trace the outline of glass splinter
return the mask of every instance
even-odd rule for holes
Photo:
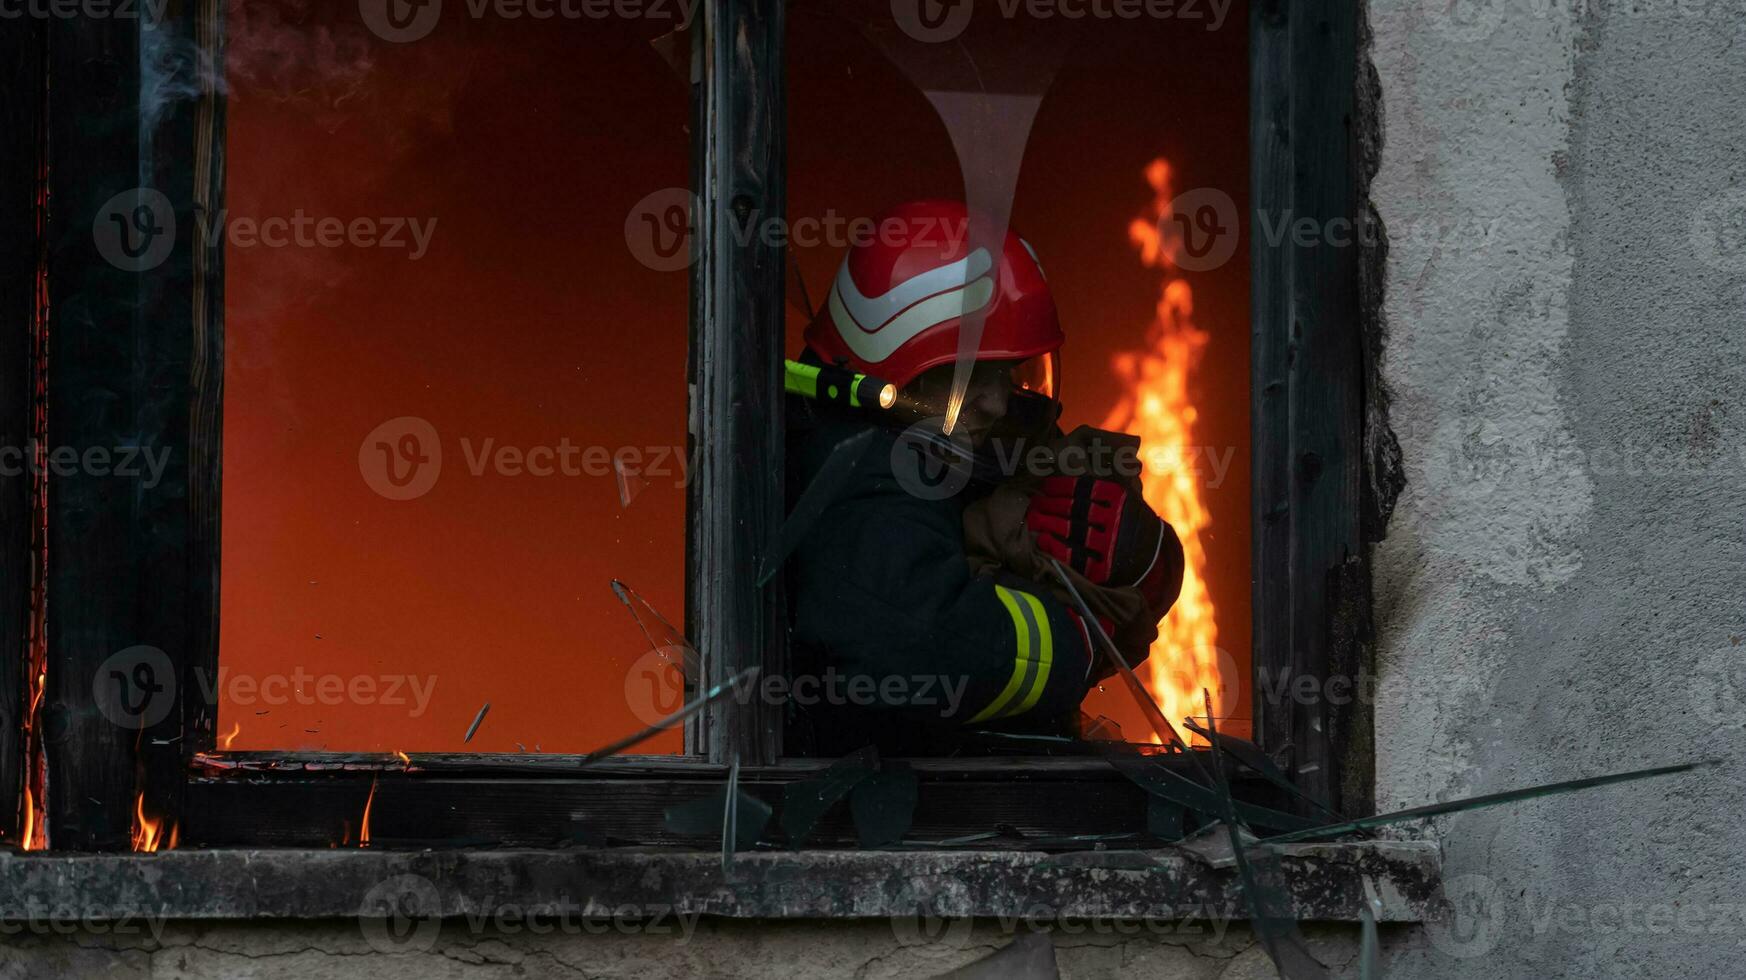
[[[485,702],[478,711],[472,722],[468,728],[464,738],[464,743],[469,743],[479,728],[483,721],[491,706],[490,702]]]
[[[613,579],[610,584],[615,594],[630,612],[651,648],[660,653],[665,660],[681,672],[685,690],[696,690],[701,676],[700,655],[679,630],[674,627],[634,590],[620,580]]]
[[[647,480],[639,474],[631,472],[626,466],[623,460],[615,457],[612,462],[618,490],[621,508],[628,508],[632,501],[647,487]]]
[[[1246,829],[1241,823],[1220,752],[1209,752],[1214,783],[1222,810],[1221,818],[1227,830],[1240,886],[1250,913],[1252,928],[1283,980],[1322,980],[1328,976],[1326,969],[1309,951],[1293,914],[1290,893],[1277,862],[1277,849],[1264,846],[1245,846],[1243,839]],[[1208,729],[1216,740],[1217,732],[1210,691],[1203,690]]]
[[[578,762],[578,766],[587,766],[622,752],[654,736],[683,722],[716,701],[754,681],[761,671],[760,667],[751,667],[716,686],[708,692],[652,725],[631,735],[583,755]]]

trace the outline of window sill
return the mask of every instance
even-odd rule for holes
[[[25,919],[50,912],[97,919],[150,916],[176,919],[323,918],[355,916],[384,881],[410,875],[429,881],[443,916],[489,915],[509,906],[529,913],[614,915],[626,908],[747,918],[873,918],[914,915],[969,916],[1179,917],[1213,911],[1246,918],[1235,874],[1175,848],[1147,851],[1098,851],[1058,854],[1024,851],[791,851],[742,854],[724,879],[718,853],[675,849],[422,851],[189,849],[150,855],[0,854],[0,919]],[[1355,922],[1368,878],[1382,901],[1381,922],[1423,922],[1438,901],[1440,856],[1433,842],[1375,841],[1351,844],[1296,844],[1281,849],[1297,915],[1302,921]],[[415,915],[440,910],[414,907]]]

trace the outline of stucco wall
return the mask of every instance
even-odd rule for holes
[[[1727,760],[1705,773],[1451,818],[1435,828],[1463,920],[1419,934],[1396,953],[1392,973],[1415,977],[1649,977],[1738,975],[1746,928],[1746,822],[1739,757],[1745,720],[1746,443],[1740,399],[1746,366],[1746,5],[1738,1],[1376,0],[1371,9],[1384,102],[1385,158],[1372,192],[1390,236],[1384,372],[1410,481],[1377,558],[1382,687],[1377,704],[1379,805],[1390,807],[1701,756]]]
[[[1445,844],[1445,869],[1461,915],[1454,922],[1390,933],[1388,973],[1399,978],[1738,976],[1746,928],[1746,811],[1739,758],[1746,718],[1746,410],[1739,406],[1746,364],[1746,0],[1373,0],[1370,13],[1383,98],[1384,160],[1372,193],[1390,236],[1383,371],[1409,480],[1377,557],[1379,807],[1387,808],[1657,763],[1713,756],[1724,763],[1699,774],[1460,816],[1430,828]],[[511,934],[450,924],[429,953],[380,956],[352,922],[170,926],[161,943],[99,935],[13,937],[0,944],[0,976],[200,977],[773,975],[924,976],[973,960],[1006,940],[997,923],[936,943],[912,944],[890,923],[700,923],[691,937]],[[1219,940],[1159,934],[1058,936],[1063,976],[1260,977],[1270,972],[1240,924]],[[1350,969],[1350,931],[1311,930],[1332,965]]]
[[[1010,944],[1029,927],[989,921],[965,922],[926,942],[890,922],[758,922],[702,920],[658,934],[561,930],[533,936],[525,929],[472,928],[465,920],[452,920],[428,945],[417,943],[415,951],[383,954],[353,922],[233,923],[201,927],[171,924],[155,939],[144,926],[138,936],[20,937],[0,945],[0,978],[110,978],[114,980],[328,980],[366,976],[379,980],[577,980],[581,978],[752,977],[874,980],[936,976],[980,961]],[[1264,980],[1275,975],[1268,959],[1242,925],[1199,922],[1190,934],[1171,934],[1161,925],[1116,933],[1111,924],[1078,923],[1076,932],[1053,935],[1057,968],[1066,980],[1094,980],[1138,976],[1184,980]],[[1356,949],[1346,934],[1312,927],[1307,936],[1314,955],[1338,969],[1350,967]],[[1019,980],[1037,976],[1008,961],[988,976]]]

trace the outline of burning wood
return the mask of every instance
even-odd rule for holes
[[[176,826],[171,823],[166,833],[165,822],[162,818],[153,818],[147,815],[144,806],[144,792],[140,791],[136,796],[136,803],[131,843],[132,851],[146,853],[156,852],[162,849],[172,849],[176,848],[178,835]]]

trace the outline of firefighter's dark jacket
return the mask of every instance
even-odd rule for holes
[[[1076,712],[1089,686],[1090,649],[1083,628],[1062,603],[1033,582],[1004,574],[973,576],[966,558],[961,516],[976,486],[944,499],[928,499],[907,490],[892,468],[915,456],[899,443],[899,430],[790,398],[788,487],[791,504],[839,443],[872,426],[876,431],[851,482],[820,515],[790,560],[789,577],[796,720],[819,751],[849,751],[869,741],[892,747],[969,727],[1041,730]],[[803,677],[815,691],[802,690]]]

